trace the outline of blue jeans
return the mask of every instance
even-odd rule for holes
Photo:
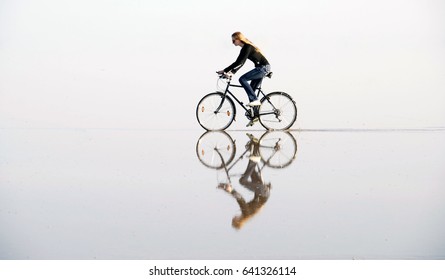
[[[270,65],[264,65],[266,66],[261,66],[257,67],[246,73],[242,75],[239,79],[240,84],[242,85],[246,92],[248,96],[250,102],[256,100],[257,96],[255,95],[255,91],[261,84],[262,80],[270,71]],[[247,82],[251,81],[251,83],[250,84]]]

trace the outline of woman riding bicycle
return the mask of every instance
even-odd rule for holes
[[[218,74],[222,75],[228,73],[235,74],[244,64],[247,59],[251,60],[254,64],[255,68],[240,77],[239,81],[247,93],[249,100],[249,106],[260,106],[261,102],[257,98],[254,91],[261,84],[262,80],[271,70],[269,62],[258,48],[240,32],[236,32],[232,34],[232,41],[235,46],[240,46],[241,50],[239,55],[235,62],[223,70],[217,71]],[[248,81],[252,81],[249,85]]]
[[[219,89],[218,91],[210,93],[201,98],[196,109],[196,116],[199,123],[205,130],[223,130],[229,127],[235,119],[236,115],[236,111],[235,102],[239,104],[245,112],[245,116],[250,121],[246,126],[251,126],[258,120],[264,128],[272,130],[285,130],[290,128],[296,120],[297,114],[297,110],[296,103],[290,95],[282,91],[277,91],[265,94],[260,86],[264,76],[271,77],[270,64],[259,49],[240,32],[236,32],[232,34],[233,45],[241,47],[240,54],[234,63],[224,69],[216,72],[220,75],[219,79],[227,79],[225,90]],[[239,78],[240,85],[232,85],[230,73],[235,73],[242,67],[247,59],[251,60],[256,65],[254,69],[246,73]],[[248,107],[229,90],[235,87],[243,87],[248,95],[249,102]]]

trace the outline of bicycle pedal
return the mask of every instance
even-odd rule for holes
[[[251,120],[246,126],[247,127],[252,126],[260,119],[257,118],[255,118]]]

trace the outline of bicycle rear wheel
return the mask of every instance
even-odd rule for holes
[[[259,152],[262,159],[267,166],[274,168],[283,168],[289,166],[293,162],[296,157],[297,151],[297,144],[296,140],[290,132],[286,131],[269,131],[262,135],[259,141],[260,145]]]
[[[235,106],[232,100],[227,96],[224,97],[224,94],[220,92],[216,92],[205,95],[199,102],[196,109],[196,115],[198,122],[204,129],[212,131],[215,130],[223,130],[230,126],[233,121],[235,117]]]
[[[287,93],[281,92],[272,92],[263,97],[261,101],[261,106],[259,112],[259,120],[262,126],[269,130],[285,130],[290,128],[294,123],[297,117],[297,108],[294,101]]]

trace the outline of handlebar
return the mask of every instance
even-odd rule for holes
[[[232,78],[232,74],[230,73],[226,73],[220,74],[218,73],[220,79],[224,79],[231,80]]]
[[[223,72],[225,73],[219,74],[217,71],[217,75],[218,74],[220,79],[226,79],[231,80],[233,75],[233,74],[229,72],[227,73]],[[270,72],[266,74],[265,77],[270,78],[272,78],[273,72]]]

